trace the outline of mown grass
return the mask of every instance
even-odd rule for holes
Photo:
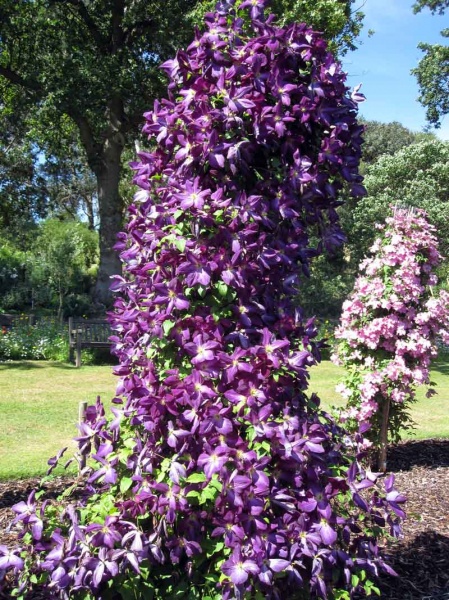
[[[75,448],[72,438],[77,435],[78,406],[81,401],[94,402],[99,394],[107,406],[114,395],[117,378],[112,376],[112,366],[83,366],[80,370],[63,363],[23,361],[0,364],[0,409],[1,413],[0,442],[0,480],[43,475],[47,468],[47,460],[63,447],[69,445],[72,455]],[[449,437],[449,357],[443,357],[433,366],[432,377],[437,385],[438,395],[426,400],[424,390],[419,390],[417,403],[412,406],[412,415],[418,426],[414,436],[419,439]],[[310,391],[318,392],[324,407],[341,404],[341,399],[334,389],[343,372],[328,360],[311,369]]]
[[[417,401],[412,405],[410,413],[416,424],[415,430],[404,433],[404,438],[424,439],[433,438],[449,438],[449,355],[443,355],[434,363],[431,373],[432,380],[436,385],[437,394],[430,398],[425,398],[426,388],[419,388],[417,394]],[[340,395],[335,392],[335,386],[343,375],[343,370],[327,360],[310,369],[310,391],[316,392],[322,400],[322,406],[328,409],[333,406],[341,406],[343,401]]]
[[[117,378],[112,376],[112,366],[84,366],[80,369],[62,363],[39,361],[22,361],[0,364],[0,412],[1,416],[0,437],[0,479],[7,479],[43,475],[47,469],[47,460],[61,448],[68,445],[72,455],[76,447],[72,440],[78,433],[77,427],[79,402],[87,400],[89,404],[94,403],[98,394],[107,405],[114,396]]]

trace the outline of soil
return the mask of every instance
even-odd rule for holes
[[[386,544],[383,552],[399,577],[381,576],[378,585],[381,591],[381,597],[386,600],[449,600],[449,440],[424,440],[404,442],[389,449],[388,462],[388,471],[395,473],[397,489],[407,495],[407,518],[403,527],[403,536],[400,540]],[[29,494],[38,484],[38,478],[16,481],[0,482],[0,544],[12,546],[17,542],[15,534],[6,530],[13,514],[11,506],[21,500],[25,500]],[[47,485],[47,497],[58,496],[69,482],[60,476]],[[35,593],[26,600],[45,600],[42,595]]]

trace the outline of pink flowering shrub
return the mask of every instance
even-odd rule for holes
[[[437,341],[449,342],[449,294],[444,291],[434,294],[433,289],[437,283],[435,270],[441,261],[434,229],[429,223],[423,210],[395,209],[381,229],[384,234],[375,241],[371,249],[371,256],[362,262],[353,293],[344,304],[340,323],[334,335],[338,341],[333,359],[336,364],[344,365],[346,372],[345,379],[337,388],[347,401],[347,406],[342,415],[344,420],[355,425],[372,424],[368,437],[378,447],[381,443],[382,416],[386,420],[385,410],[390,412],[388,428],[393,439],[398,440],[401,430],[408,422],[407,408],[414,399],[417,386],[430,385],[429,372],[431,361],[437,354]]]
[[[265,13],[263,0],[227,1],[206,18],[206,30],[164,67],[170,78],[167,97],[146,114],[145,130],[153,144],[152,151],[140,153],[134,181],[140,186],[118,245],[125,273],[114,282],[119,295],[112,319],[120,380],[112,419],[107,419],[101,404],[90,409],[78,439],[82,453],[90,456],[84,475],[83,495],[67,504],[39,506],[34,495],[13,508],[23,528],[24,557],[0,547],[0,578],[7,569],[15,570],[22,590],[34,583],[49,598],[103,599],[139,598],[200,600],[282,598],[291,600],[330,596],[338,588],[338,598],[349,598],[349,591],[372,590],[370,579],[387,566],[378,554],[376,531],[397,533],[404,499],[394,490],[392,477],[379,482],[348,454],[342,431],[329,415],[319,410],[319,399],[307,393],[307,367],[319,359],[314,322],[303,322],[295,304],[296,288],[313,255],[342,240],[336,209],[338,192],[348,182],[356,194],[361,192],[358,170],[361,129],[356,120],[357,104],[349,95],[341,67],[328,52],[321,36],[303,24],[280,28]]]

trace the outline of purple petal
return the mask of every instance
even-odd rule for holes
[[[272,571],[276,573],[278,573],[286,569],[291,565],[290,561],[282,559],[270,559],[269,562],[269,566]]]

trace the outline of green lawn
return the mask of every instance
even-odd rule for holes
[[[418,427],[414,431],[403,436],[417,439],[438,438],[449,437],[449,357],[445,356],[434,363],[430,378],[435,382],[437,394],[431,398],[425,398],[425,388],[418,389],[417,402],[411,407],[411,415]],[[334,365],[329,361],[325,361],[310,370],[310,391],[316,392],[320,397],[324,407],[341,406],[343,402],[341,397],[334,389],[343,373],[342,369]]]
[[[114,395],[117,378],[112,376],[112,366],[87,366],[77,369],[70,365],[57,363],[24,361],[0,364],[0,409],[2,417],[2,426],[0,430],[0,479],[16,478],[44,474],[47,468],[47,459],[55,454],[60,448],[69,444],[75,450],[75,445],[71,440],[77,433],[78,405],[85,400],[93,404],[98,394],[107,405]],[[418,426],[415,434],[418,439],[449,437],[449,359],[436,362],[431,375],[437,384],[438,395],[426,400],[423,390],[418,393],[418,402],[412,407],[412,414]],[[338,404],[340,399],[333,389],[341,376],[342,371],[327,360],[311,370],[310,390],[318,393],[325,407]]]
[[[47,468],[47,459],[55,454],[61,448],[71,443],[74,450],[76,445],[71,440],[78,432],[77,427],[79,402],[87,400],[90,404],[94,403],[98,394],[108,404],[114,395],[117,378],[112,376],[112,366],[83,366],[80,370],[67,364],[38,361],[24,361],[0,364],[0,409],[2,421],[0,429],[0,479],[16,478],[44,474]]]

